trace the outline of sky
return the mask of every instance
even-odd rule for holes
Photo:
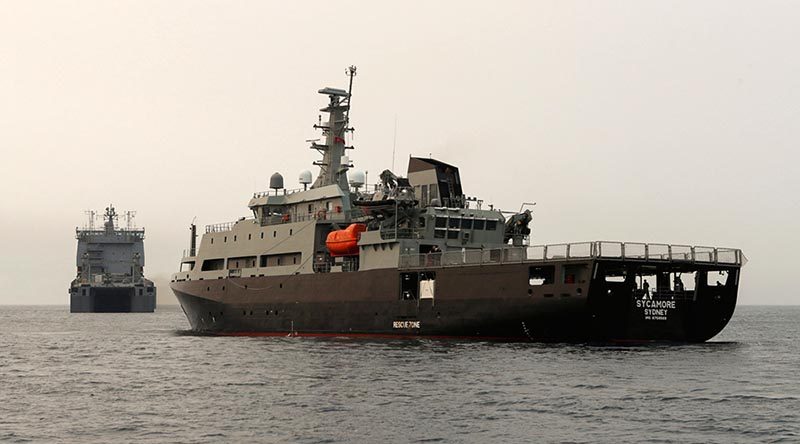
[[[602,240],[658,242],[742,248],[749,260],[741,276],[740,304],[799,304],[794,277],[800,255],[800,155],[797,148],[800,143],[800,3],[793,1],[407,1],[403,2],[135,1],[58,1],[0,0],[0,256],[0,304],[68,304],[67,288],[75,275],[75,228],[86,223],[84,211],[114,205],[120,210],[137,210],[137,224],[146,228],[146,275],[157,282],[160,304],[176,303],[167,284],[189,242],[188,226],[196,216],[199,227],[248,215],[247,203],[253,192],[267,189],[270,174],[281,171],[289,189],[317,157],[304,140],[318,137],[312,127],[326,98],[316,93],[322,87],[347,87],[346,66],[357,65],[350,122],[356,128],[351,159],[373,181],[381,170],[392,167],[404,175],[409,155],[431,156],[460,167],[465,194],[513,211],[523,202],[535,202],[532,244]]]

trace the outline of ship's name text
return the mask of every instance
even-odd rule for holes
[[[668,317],[669,309],[675,309],[676,305],[674,300],[636,300],[636,304],[637,308],[643,308],[644,320],[660,320],[665,321]]]

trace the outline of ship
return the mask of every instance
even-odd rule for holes
[[[127,220],[125,228],[117,226],[119,217],[113,205],[109,205],[102,216],[104,222],[102,228],[95,228],[94,223],[99,214],[94,211],[86,211],[90,219],[84,228],[76,228],[77,248],[77,275],[69,287],[70,301],[70,313],[109,313],[154,312],[156,307],[156,289],[152,281],[144,277],[144,246],[145,230],[135,228],[133,221],[136,212],[128,211],[122,215]]]
[[[349,89],[324,88],[317,91],[328,99],[315,128],[324,136],[308,142],[321,156],[318,176],[302,171],[297,189],[285,189],[283,176],[275,172],[269,179],[269,190],[253,194],[248,206],[253,215],[226,223],[207,225],[197,246],[197,227],[192,223],[189,247],[169,283],[194,332],[215,335],[411,338],[465,338],[481,340],[599,342],[651,341],[704,342],[721,332],[734,313],[744,255],[736,248],[616,241],[591,241],[531,246],[532,204],[523,203],[516,211],[502,211],[464,193],[458,166],[428,157],[410,157],[405,177],[385,169],[373,185],[355,168],[348,153],[353,150],[350,114],[355,67],[349,67]]]

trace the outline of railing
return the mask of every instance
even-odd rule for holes
[[[137,239],[144,239],[145,235],[144,228],[136,229],[115,228],[113,231],[107,231],[103,229],[76,229],[76,239],[84,239],[95,236],[113,236]]]
[[[360,218],[364,216],[364,212],[360,209],[355,209],[347,211],[332,211],[320,210],[315,213],[297,214],[275,214],[266,216],[261,219],[261,226],[276,225],[291,223],[311,221],[315,220],[339,222]]]
[[[308,188],[296,188],[294,189],[286,189],[272,190],[256,192],[253,194],[253,198],[256,199],[268,196],[283,195],[289,195],[297,192],[308,191]],[[382,184],[379,183],[375,184],[367,184],[359,187],[359,193],[363,195],[371,195],[383,189]]]
[[[192,248],[188,249],[184,249],[183,252],[183,256],[181,256],[185,258],[190,257],[195,257],[196,255],[196,248]]]
[[[588,242],[543,245],[524,247],[509,247],[497,249],[479,249],[423,254],[401,255],[399,267],[406,268],[440,266],[481,265],[486,264],[536,262],[560,260],[598,258],[658,262],[683,262],[728,265],[745,265],[746,258],[739,249],[698,246],[594,241]]]
[[[257,192],[253,194],[253,198],[257,199],[263,197],[273,195],[273,196],[278,195],[286,195],[291,194],[296,192],[307,191],[303,188],[297,188],[295,189],[285,189],[273,190]]]
[[[390,228],[380,230],[380,235],[382,240],[403,239],[415,239],[420,238],[423,232],[419,230],[411,228]]]
[[[218,232],[231,231],[233,227],[237,221],[232,221],[234,222],[218,223],[219,224],[206,225],[205,229],[205,233],[214,233]]]

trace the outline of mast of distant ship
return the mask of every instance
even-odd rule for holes
[[[311,188],[317,188],[334,184],[338,185],[346,195],[344,206],[349,209],[349,187],[347,177],[347,171],[351,166],[349,159],[345,154],[346,150],[354,148],[346,145],[345,140],[346,133],[354,130],[349,127],[349,115],[353,82],[353,78],[356,74],[356,66],[350,66],[346,72],[350,78],[348,91],[335,88],[323,88],[317,92],[327,95],[330,99],[328,106],[319,111],[330,114],[328,120],[313,126],[317,129],[321,129],[325,138],[325,144],[318,144],[315,140],[310,147],[317,150],[323,155],[323,159],[313,164],[320,167],[320,172]]]

